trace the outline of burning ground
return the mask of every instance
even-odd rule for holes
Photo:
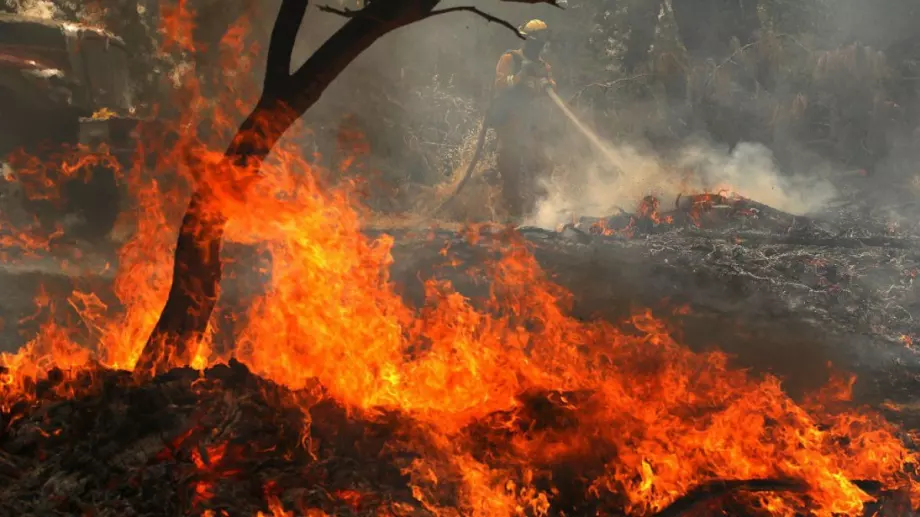
[[[554,232],[525,228],[516,233],[490,226],[463,229],[363,227],[345,192],[317,190],[300,157],[282,152],[265,184],[236,219],[229,256],[245,257],[228,267],[264,279],[265,285],[231,274],[213,337],[186,367],[150,379],[129,373],[164,293],[170,236],[157,235],[163,197],[149,196],[150,223],[123,246],[114,281],[28,273],[60,291],[72,288],[65,305],[46,293],[36,304],[50,320],[18,354],[4,356],[2,498],[11,515],[573,515],[637,515],[780,514],[792,512],[905,515],[913,497],[910,391],[915,387],[911,338],[919,331],[912,320],[915,236],[864,220],[860,227],[795,217],[748,200],[712,195],[684,197],[670,210],[649,199],[635,213],[587,221]],[[270,251],[270,273],[251,273],[253,249]],[[26,290],[23,273],[8,271]]]
[[[329,182],[330,175],[305,158],[294,127],[257,172],[250,164],[228,161],[217,145],[191,130],[206,120],[213,134],[232,127],[243,93],[229,90],[223,103],[202,101],[192,73],[177,80],[186,96],[177,140],[140,139],[138,153],[155,159],[155,179],[141,166],[118,173],[135,203],[121,221],[133,229],[114,255],[91,261],[73,254],[66,268],[49,257],[46,240],[6,226],[4,235],[18,248],[6,256],[5,278],[18,289],[6,321],[21,320],[28,342],[0,358],[0,500],[7,515],[625,515],[906,514],[917,505],[912,405],[916,236],[863,218],[836,223],[784,214],[754,201],[711,194],[645,201],[632,213],[588,221],[553,232],[533,229],[393,227],[376,231],[352,181]],[[136,366],[170,289],[178,217],[184,212],[190,183],[209,185],[212,207],[230,220],[225,237],[228,278],[209,333],[189,351],[166,348],[167,372],[151,372]],[[237,59],[235,30],[223,41],[228,59]],[[167,170],[187,182],[163,182]],[[39,293],[25,307],[25,292]]]

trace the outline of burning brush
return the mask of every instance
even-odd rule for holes
[[[245,222],[272,247],[273,269],[270,290],[253,304],[234,340],[236,359],[225,363],[217,352],[208,355],[205,369],[181,368],[145,381],[114,368],[128,368],[152,313],[128,297],[123,312],[95,324],[103,332],[94,353],[76,344],[65,329],[50,324],[20,354],[4,356],[2,457],[6,482],[0,496],[19,515],[252,515],[273,510],[275,515],[657,515],[708,515],[720,507],[738,516],[803,512],[852,515],[876,508],[879,500],[889,512],[910,501],[914,455],[901,443],[897,429],[873,412],[848,405],[850,382],[838,383],[800,405],[790,400],[775,378],[758,379],[728,368],[725,355],[692,353],[672,338],[665,324],[646,312],[618,325],[569,317],[570,295],[547,279],[527,250],[513,235],[478,233],[479,244],[493,251],[491,297],[480,307],[455,292],[448,283],[432,280],[427,283],[428,303],[418,311],[405,305],[387,282],[388,241],[370,242],[359,232],[343,198],[328,197],[299,183],[285,191],[296,196],[281,206],[274,195],[255,198],[278,211],[279,220]],[[278,164],[303,169],[293,153]],[[329,223],[328,212],[346,216],[345,224]]]
[[[187,296],[170,292],[176,239],[171,215],[185,208],[187,197],[140,174],[120,174],[134,195],[138,227],[119,253],[114,292],[119,304],[105,304],[102,293],[75,288],[63,304],[40,298],[39,308],[53,317],[61,305],[75,309],[82,319],[70,327],[53,318],[18,353],[0,355],[0,500],[7,515],[151,516],[156,515],[471,515],[710,515],[720,508],[735,515],[857,515],[880,508],[896,512],[918,502],[913,470],[916,458],[894,426],[872,410],[848,404],[851,382],[841,382],[801,403],[791,400],[775,377],[756,377],[730,367],[724,353],[693,353],[674,338],[665,322],[642,310],[623,323],[574,318],[571,293],[549,280],[518,234],[497,232],[477,239],[491,257],[483,267],[491,285],[484,300],[464,298],[446,279],[425,282],[426,302],[419,308],[407,304],[388,279],[393,237],[367,238],[349,185],[320,189],[315,168],[301,156],[294,127],[263,163],[232,160],[186,129],[178,142],[159,148],[147,141],[140,152],[154,152],[160,167],[214,188],[196,198],[199,221],[216,222],[229,241],[266,248],[271,254],[270,280],[264,293],[229,318],[234,327],[217,327],[227,319],[212,318],[208,331],[183,349],[168,341],[154,343],[160,372],[137,366],[167,298]],[[217,130],[231,128],[229,114],[190,110],[177,127],[194,129],[205,115]],[[366,7],[390,16],[402,3],[375,2]],[[234,149],[261,149],[266,143],[234,139]],[[247,192],[229,187],[227,178],[252,180]],[[239,92],[227,91],[224,106],[239,106]],[[651,203],[643,217],[658,217],[660,207]],[[192,99],[196,83],[190,74],[184,81]],[[193,42],[190,35],[173,35],[175,41]],[[348,24],[372,22],[356,16]]]

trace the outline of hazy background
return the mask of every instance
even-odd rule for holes
[[[567,9],[484,0],[444,3],[444,7],[471,4],[519,25],[532,17],[546,20],[554,33],[546,57],[553,66],[561,97],[568,101],[576,114],[608,144],[601,153],[555,111],[548,110],[546,123],[556,130],[550,151],[558,166],[534,222],[548,228],[574,215],[602,215],[618,208],[630,210],[644,194],[657,194],[665,200],[691,191],[727,189],[794,213],[822,211],[832,203],[869,200],[881,210],[909,205],[917,195],[918,91],[920,48],[920,6],[913,0],[571,0]],[[499,55],[520,43],[509,30],[465,12],[432,18],[386,36],[356,60],[328,90],[306,117],[314,135],[303,138],[304,151],[334,170],[342,157],[354,154],[354,143],[342,135],[361,134],[371,150],[352,165],[358,173],[373,178],[368,202],[379,211],[406,211],[439,194],[431,187],[447,181],[468,159]],[[169,72],[187,66],[209,82],[213,94],[242,82],[260,82],[262,56],[254,57],[254,73],[239,76],[222,66],[218,41],[227,28],[242,16],[250,22],[249,42],[264,46],[277,9],[277,0],[188,0],[184,5],[195,12],[196,36],[207,50],[193,53],[157,54],[159,14],[177,6],[176,0],[164,1],[73,3],[58,1],[5,0],[10,10],[103,23],[124,37],[137,52],[136,73],[144,98],[153,105],[170,97]],[[304,22],[294,61],[303,60],[345,21],[340,16],[319,12],[314,2]],[[495,212],[484,205],[482,191],[495,191],[495,186],[473,185],[456,218],[490,218]],[[339,7],[360,8],[360,0],[328,0]]]

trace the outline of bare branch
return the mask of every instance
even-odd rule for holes
[[[432,11],[425,17],[428,18],[433,16],[457,12],[469,12],[481,17],[489,22],[496,23],[510,30],[519,38],[524,39],[525,37],[514,25],[507,21],[483,11],[476,7],[472,6],[456,6]],[[351,18],[367,16],[366,9],[358,10],[353,10],[348,8],[340,9],[327,5],[317,6],[320,11],[338,15],[347,18]],[[558,7],[559,3],[552,1],[548,1],[541,0],[532,3],[549,3]],[[527,3],[531,3],[524,0],[506,0],[509,1],[522,1]]]
[[[600,88],[606,91],[613,88],[622,83],[632,82],[648,77],[649,74],[638,74],[633,76],[620,78],[612,81],[602,83],[600,82],[591,83],[583,87],[570,98],[568,102],[570,104],[575,102],[589,89],[595,87]]]
[[[349,8],[340,9],[333,7],[329,5],[321,5],[317,8],[322,12],[324,12],[338,15],[343,17],[350,18],[354,17],[362,11],[360,10],[353,10]]]
[[[504,20],[472,6],[457,6],[459,7],[454,7],[435,10],[430,13],[430,16],[445,14],[455,12],[470,12],[481,17],[490,22],[496,23],[511,30],[518,38],[525,39],[525,36],[512,24]]]
[[[303,111],[317,99],[322,91],[348,64],[382,35],[428,17],[441,0],[400,0],[396,1],[376,1],[357,11],[344,11],[348,16],[348,21],[319,48],[292,76],[292,81],[288,82],[289,95],[294,101],[297,111]]]
[[[533,4],[543,3],[551,5],[560,9],[565,9],[568,3],[567,0],[501,0],[505,2]]]
[[[327,5],[321,5],[317,8],[322,12],[333,14],[350,19],[361,17],[380,22],[383,20],[369,13],[369,9],[367,7],[357,10],[350,9],[348,8],[340,9]]]
[[[266,88],[273,87],[290,76],[290,69],[293,50],[299,30],[309,4],[309,0],[283,0],[271,34],[267,55],[267,64],[265,80]]]

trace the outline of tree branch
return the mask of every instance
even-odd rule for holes
[[[325,13],[335,14],[343,17],[350,18],[354,17],[362,11],[360,10],[354,10],[347,8],[341,9],[335,8],[329,5],[319,5],[318,8],[321,12],[327,12]]]
[[[378,0],[358,11],[353,11],[347,22],[335,33],[295,72],[285,86],[284,91],[280,92],[296,111],[301,113],[314,103],[332,80],[340,74],[353,60],[382,36],[394,30],[427,18],[441,0],[405,0],[391,1]]]
[[[499,24],[514,32],[516,36],[524,39],[524,37],[514,25],[498,17],[485,12],[474,6],[457,6],[433,11],[427,17],[454,12],[471,12],[491,22]],[[347,8],[341,9],[333,7],[329,5],[321,5],[317,8],[323,12],[334,14],[347,18],[352,18],[360,16],[365,16],[366,9],[354,10]],[[539,3],[546,3],[563,10],[567,2],[564,0],[501,0],[509,2],[534,4]]]
[[[568,3],[567,0],[500,0],[504,2],[515,3],[537,4],[542,3],[551,5],[560,9],[565,9]]]
[[[367,7],[357,10],[353,10],[348,8],[340,9],[327,5],[321,5],[317,8],[322,12],[333,14],[346,18],[367,17],[374,19],[373,15],[369,13],[369,11]],[[375,21],[382,21],[378,19]]]
[[[267,53],[267,63],[265,79],[265,88],[269,88],[281,81],[289,78],[292,55],[298,33],[309,4],[309,0],[283,0],[272,30]]]
[[[430,13],[430,16],[452,13],[453,12],[470,12],[483,18],[489,22],[496,23],[511,30],[518,38],[525,39],[525,36],[513,25],[507,21],[485,12],[473,6],[457,6],[459,7],[454,7],[435,10]]]

